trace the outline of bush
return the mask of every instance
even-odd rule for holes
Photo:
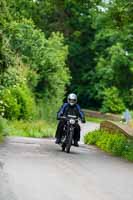
[[[85,144],[96,144],[96,143],[99,139],[101,135],[99,131],[94,131],[96,132],[93,132],[86,134],[84,138]]]
[[[106,89],[105,88],[104,95],[104,99],[102,105],[101,111],[104,112],[120,113],[125,110],[125,106],[122,99],[119,96],[118,89],[114,87]]]
[[[31,92],[30,91],[26,85],[22,85],[24,86],[18,86],[12,89],[12,93],[15,98],[17,101],[17,103],[20,107],[20,113],[18,119],[33,119],[35,115],[35,104],[34,99]]]
[[[110,152],[114,155],[120,156],[125,146],[125,141],[126,141],[124,136],[119,134],[108,134],[105,132],[104,132],[97,143],[96,142],[97,146],[98,146],[103,150],[107,151],[105,152]]]
[[[12,89],[6,88],[7,89],[2,89],[4,90],[0,91],[0,98],[2,103],[1,104],[1,115],[8,119],[16,118],[17,119],[19,117],[20,113],[20,106],[17,102],[17,99],[13,96],[12,91]]]
[[[0,106],[0,114],[6,118],[9,119],[28,119],[33,118],[35,111],[35,104],[34,99],[31,94],[29,89],[25,86],[21,86],[17,85],[11,88],[6,88],[0,91],[0,97],[1,101]]]
[[[85,143],[88,144],[94,144],[96,145],[103,150],[109,153],[112,153],[112,155],[119,156],[121,156],[127,159],[128,160],[133,161],[133,140],[131,139],[127,139],[124,135],[117,133],[109,133],[105,131],[98,130],[87,134],[84,138]]]
[[[122,154],[123,157],[130,161],[133,161],[133,141],[132,140],[128,140],[128,142],[125,147],[125,149]]]
[[[116,134],[116,136],[115,134],[112,138],[113,143],[112,141],[113,144],[111,149],[110,150],[112,149],[112,153],[115,155],[121,156],[123,151],[125,150],[125,148],[127,141],[125,137],[126,136]]]

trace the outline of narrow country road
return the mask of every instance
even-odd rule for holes
[[[81,143],[79,148],[72,147],[72,152],[68,154],[61,151],[59,146],[54,144],[54,140],[46,139],[42,139],[22,138],[17,137],[13,138],[7,138],[4,144],[0,144],[0,200],[82,200],[133,200],[133,164],[124,160],[108,155],[92,146],[86,146]],[[88,123],[83,125],[82,130],[83,134],[93,129],[98,128],[97,124]]]

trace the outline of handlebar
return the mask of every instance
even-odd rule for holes
[[[57,119],[61,120],[62,119],[66,120],[73,119],[78,120],[80,119],[76,116],[69,115],[67,116],[62,116],[59,118]]]
[[[85,123],[85,120],[83,120],[77,117],[78,116],[69,115],[67,116],[62,116],[59,118],[57,119],[60,120],[62,119],[63,120],[75,119],[77,122],[79,120],[83,123]]]

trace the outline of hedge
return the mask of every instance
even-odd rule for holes
[[[98,147],[106,152],[111,153],[113,155],[123,157],[128,160],[131,161],[133,161],[133,139],[130,139],[123,135],[119,133],[110,133],[106,131],[98,130],[91,132],[86,135],[85,136],[84,138],[85,144],[90,144],[98,146]]]

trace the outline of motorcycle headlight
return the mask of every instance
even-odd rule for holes
[[[75,124],[75,120],[74,119],[70,119],[70,124]]]

